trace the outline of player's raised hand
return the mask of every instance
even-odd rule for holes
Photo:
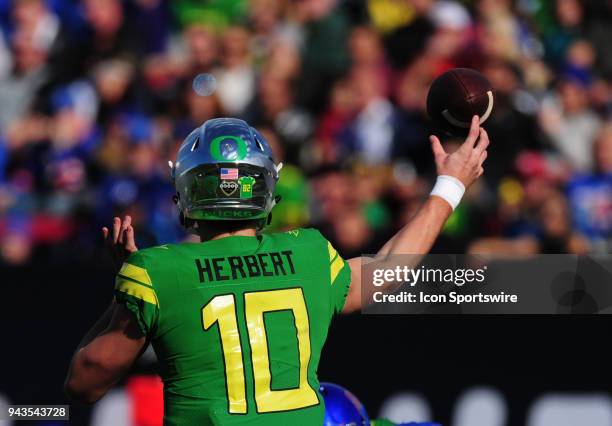
[[[472,119],[469,133],[461,147],[451,154],[447,153],[442,146],[440,140],[434,135],[430,136],[430,140],[435,160],[438,175],[448,175],[457,178],[467,189],[483,172],[483,164],[487,156],[487,148],[489,144],[488,132],[479,126],[479,117],[475,115]]]
[[[114,217],[111,231],[107,226],[102,228],[105,244],[110,253],[116,272],[120,269],[123,263],[130,254],[138,250],[134,238],[134,230],[131,224],[131,217],[127,214],[122,221],[119,217]]]

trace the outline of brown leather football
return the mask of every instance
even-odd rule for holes
[[[427,112],[436,125],[450,134],[458,136],[464,136],[468,133],[472,116],[479,115],[481,125],[490,117],[494,103],[494,91],[489,81],[480,73],[474,70],[466,68],[455,68],[444,73],[435,79],[430,88],[427,98]]]

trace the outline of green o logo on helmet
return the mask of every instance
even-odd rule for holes
[[[234,161],[243,160],[247,154],[247,143],[241,138],[237,136],[223,135],[215,138],[211,141],[210,148],[210,153],[213,158],[218,161]]]

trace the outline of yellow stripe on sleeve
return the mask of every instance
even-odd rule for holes
[[[148,285],[152,286],[152,282],[147,272],[144,268],[133,265],[129,263],[124,263],[118,274],[126,278]]]
[[[334,248],[330,242],[328,242],[328,246],[329,258],[330,263],[334,260],[337,255],[337,251]]]
[[[331,278],[331,284],[333,284],[336,278],[342,269],[344,265],[344,261],[343,260],[340,256],[336,256],[335,260],[334,260],[330,266]]]
[[[157,306],[159,305],[156,294],[153,288],[148,287],[127,279],[121,277],[117,277],[115,289],[128,295],[132,296],[136,298]]]

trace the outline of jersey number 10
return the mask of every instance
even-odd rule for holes
[[[315,391],[310,385],[307,378],[311,349],[308,315],[301,287],[268,291],[246,292],[244,296],[245,314],[252,359],[254,382],[255,400],[258,413],[274,412],[298,409],[318,404],[319,400]],[[235,296],[230,294],[216,296],[202,308],[203,329],[208,331],[216,322],[221,340],[224,360],[229,410],[231,414],[247,414],[245,375],[242,349],[239,332]],[[280,390],[272,390],[268,345],[263,313],[280,310],[291,310],[295,320],[299,353],[299,387]]]

